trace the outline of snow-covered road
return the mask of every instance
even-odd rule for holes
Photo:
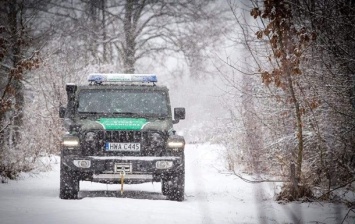
[[[24,223],[45,224],[83,223],[87,224],[96,223],[122,223],[126,224],[137,223],[152,223],[157,224],[180,223],[212,223],[216,224],[225,223],[340,223],[348,210],[345,206],[322,203],[293,203],[285,205],[278,204],[273,201],[275,184],[249,184],[244,182],[232,175],[223,172],[223,162],[221,158],[222,149],[216,145],[204,144],[186,145],[186,200],[182,202],[169,201],[161,193],[161,183],[148,183],[137,185],[124,185],[125,191],[122,197],[119,191],[120,185],[110,185],[87,182],[81,182],[80,186],[81,190],[79,194],[82,200],[59,200],[59,159],[57,158],[52,170],[35,176],[25,176],[17,181],[11,181],[6,184],[0,184],[0,224]],[[350,214],[350,217],[343,223],[355,223],[355,214]]]

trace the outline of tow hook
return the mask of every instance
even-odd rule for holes
[[[121,190],[120,191],[122,196],[123,194],[123,189],[124,181],[125,171],[124,170],[120,172],[120,176],[122,176],[120,178],[121,182],[120,180],[121,184]]]

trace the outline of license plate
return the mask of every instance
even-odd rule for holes
[[[141,147],[140,148],[140,143],[106,143],[105,146],[105,150],[108,151],[126,151],[135,152],[139,152]]]

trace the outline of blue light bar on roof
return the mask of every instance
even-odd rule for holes
[[[154,82],[152,83],[157,82],[157,76],[153,74],[127,74],[107,73],[93,73],[88,76],[88,81],[91,82],[99,83],[106,82],[141,82],[145,83]]]

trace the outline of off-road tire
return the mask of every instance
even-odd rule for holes
[[[167,180],[166,191],[167,195],[169,200],[178,201],[182,201],[184,200],[185,186],[185,174],[184,170],[180,170],[182,171],[174,173],[171,176],[171,178],[168,182]]]
[[[166,196],[169,194],[169,180],[165,178],[164,177],[161,181],[161,184],[162,194]]]
[[[61,162],[60,167],[60,195],[59,195],[61,199],[78,199],[79,185],[79,179],[76,173],[72,171]]]

